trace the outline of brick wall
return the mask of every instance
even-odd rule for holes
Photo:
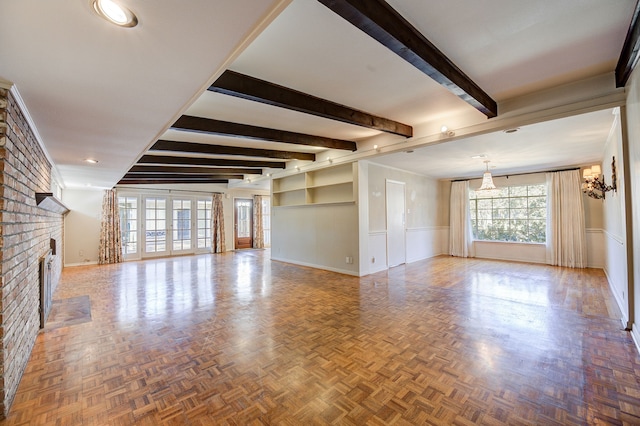
[[[0,328],[0,405],[0,413],[7,414],[39,331],[39,302],[40,298],[39,275],[39,261],[48,253],[50,238],[55,238],[57,245],[53,265],[52,281],[54,290],[59,280],[62,268],[63,216],[37,207],[35,199],[35,192],[51,192],[51,166],[37,141],[11,91],[0,87]]]

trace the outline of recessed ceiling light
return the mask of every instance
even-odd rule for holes
[[[487,155],[485,154],[477,154],[479,155],[474,155],[470,158],[475,159],[486,159],[487,157]]]
[[[505,133],[509,134],[514,133],[520,130],[519,129],[518,127],[515,128],[505,129],[504,132]]]
[[[415,152],[412,150],[406,150],[403,152],[408,153],[410,153],[408,154]]]
[[[86,162],[92,164],[97,164],[99,161],[95,159],[89,158],[88,158],[84,160]]]
[[[138,24],[138,20],[135,14],[128,9],[111,0],[93,0],[93,7],[99,16],[116,25],[124,27],[134,27]]]

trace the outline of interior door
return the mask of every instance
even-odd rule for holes
[[[235,199],[234,204],[235,208],[234,209],[234,231],[235,249],[245,249],[253,247],[253,201],[250,199]]]
[[[405,183],[386,180],[386,210],[387,244],[387,257],[389,267],[400,265],[406,263],[405,224]]]

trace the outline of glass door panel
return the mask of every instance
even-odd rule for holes
[[[173,221],[172,226],[172,252],[177,252],[192,250],[192,230],[191,207],[192,201],[187,199],[172,199],[172,217]]]
[[[212,200],[197,200],[197,249],[204,249],[211,248],[211,224]]]
[[[121,229],[121,238],[123,253],[125,259],[139,257],[139,246],[138,242],[139,238],[138,217],[138,196],[119,196],[118,199],[120,219]]]
[[[167,222],[166,218],[167,202],[166,198],[156,197],[150,197],[145,199],[145,243],[144,245],[146,254],[159,255],[166,254],[168,250],[167,239]]]

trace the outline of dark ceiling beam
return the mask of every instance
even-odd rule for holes
[[[286,162],[266,161],[244,160],[221,159],[213,158],[189,157],[165,156],[150,155],[144,155],[138,160],[138,164],[165,164],[186,165],[209,166],[245,167],[266,168],[280,168],[285,169]]]
[[[193,180],[171,179],[121,179],[118,183],[119,185],[134,184],[177,184],[186,183],[191,184],[195,183],[218,184],[227,184],[229,181],[226,179],[210,179],[207,178],[203,179]]]
[[[191,174],[169,173],[144,173],[128,172],[122,179],[181,179],[185,180],[194,179],[237,179],[241,180],[245,178],[243,174]]]
[[[423,72],[440,84],[490,118],[497,116],[497,103],[462,71],[434,45],[394,9],[383,0],[317,0],[334,12],[357,27]]]
[[[202,133],[232,137],[245,138],[275,142],[312,146],[353,151],[357,150],[356,142],[280,130],[260,127],[211,119],[182,115],[170,128],[177,130]]]
[[[262,169],[242,168],[223,168],[201,167],[184,167],[169,165],[160,166],[146,165],[135,165],[129,171],[129,173],[168,173],[191,174],[203,174],[207,175],[218,174],[262,174]]]
[[[207,90],[214,92],[271,105],[346,123],[373,129],[406,137],[410,137],[414,134],[411,126],[381,117],[340,104],[320,98],[292,89],[236,72],[227,70]]]
[[[150,151],[163,151],[219,155],[229,155],[270,158],[279,159],[293,159],[309,161],[315,161],[315,154],[289,151],[285,151],[238,147],[206,144],[165,140],[158,140],[150,149]]]
[[[639,20],[640,14],[640,2],[637,2],[633,16],[626,37],[617,65],[615,71],[616,87],[625,87],[628,80],[639,59],[640,45],[640,24]]]

